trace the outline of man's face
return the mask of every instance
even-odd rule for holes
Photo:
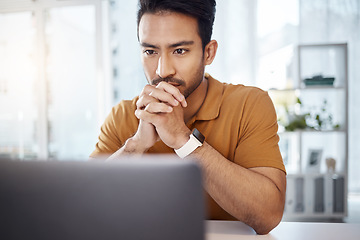
[[[141,58],[147,80],[151,85],[157,85],[160,81],[165,81],[177,87],[186,98],[197,88],[203,79],[205,66],[201,39],[198,33],[197,19],[182,14],[171,12],[165,12],[163,13],[151,14],[147,13],[142,16],[139,25],[139,39],[141,46]]]

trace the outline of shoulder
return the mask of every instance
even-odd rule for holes
[[[138,99],[138,97],[133,98],[135,99],[129,100],[123,100],[119,102],[119,103],[112,108],[112,114],[115,115],[123,114],[127,115],[131,113],[134,114],[134,112],[136,109],[136,103]]]
[[[241,84],[236,85],[224,83],[224,96],[228,97],[229,98],[235,98],[247,100],[252,101],[250,100],[255,101],[260,98],[267,98],[268,96],[267,92],[257,87],[251,86],[245,86]]]
[[[118,150],[129,137],[136,131],[138,123],[138,119],[135,117],[134,113],[136,106],[137,97],[132,100],[124,100],[119,103],[113,107],[110,113],[109,113],[101,127],[100,131],[99,140],[94,151],[91,155],[93,157],[103,154],[107,154],[112,153]]]
[[[208,94],[202,107],[208,109],[213,109],[214,113],[216,109],[216,114],[213,114],[214,116],[219,114],[224,115],[228,115],[237,116],[240,118],[247,116],[251,117],[255,115],[259,116],[262,114],[269,114],[273,115],[274,111],[274,107],[272,101],[269,96],[267,92],[257,87],[251,86],[245,86],[241,84],[233,85],[235,84],[224,83],[217,80],[213,78],[207,74],[206,76],[209,81]]]
[[[134,99],[130,100],[123,100],[118,103],[118,104],[113,107],[113,111],[116,112],[127,111],[131,110],[136,109],[136,103],[139,98],[140,97],[135,97]]]
[[[123,100],[113,107],[105,120],[104,125],[109,125],[113,126],[114,129],[119,129],[123,127],[123,126],[127,126],[133,128],[137,126],[138,122],[138,120],[135,115],[136,105],[136,103],[138,99],[138,97],[133,98],[135,99],[129,100]]]
[[[214,96],[214,93],[219,96],[221,94],[223,101],[236,101],[233,103],[240,102],[252,102],[262,100],[270,100],[267,92],[257,87],[251,86],[247,86],[240,84],[233,84],[221,82],[213,78],[209,75],[206,75],[209,80],[209,89],[210,95]]]
[[[223,104],[228,105],[239,108],[239,107],[244,110],[252,111],[256,110],[261,111],[268,109],[272,111],[273,107],[272,101],[267,92],[257,87],[251,86],[245,86],[240,84],[238,85],[228,84],[224,83]]]

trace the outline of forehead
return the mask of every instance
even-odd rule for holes
[[[162,44],[170,44],[175,43],[181,41],[187,41],[202,42],[198,32],[198,25],[197,20],[193,17],[185,15],[180,13],[168,12],[161,12],[159,13],[145,13],[142,17],[139,24],[139,37],[140,43],[148,43],[161,45]]]

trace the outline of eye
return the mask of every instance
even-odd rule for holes
[[[189,51],[185,49],[176,49],[174,52],[174,54],[183,55],[187,52]]]
[[[154,55],[156,53],[155,50],[146,50],[143,52],[147,55]]]

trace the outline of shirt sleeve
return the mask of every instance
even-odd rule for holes
[[[126,140],[132,136],[136,131],[138,125],[138,121],[134,114],[137,98],[131,101],[122,101],[116,106],[112,108],[112,110],[106,118],[103,124],[100,129],[100,133],[96,144],[95,149],[90,155],[90,157],[100,157],[103,155],[107,155],[111,154],[115,152],[122,147]]]
[[[242,117],[240,127],[240,136],[235,153],[234,162],[239,163],[246,168],[257,167],[273,167],[286,172],[285,169],[278,145],[279,137],[277,133],[278,129],[277,118],[274,106],[267,92],[260,90],[256,90],[256,94],[249,94],[249,98],[247,101],[246,108]]]

